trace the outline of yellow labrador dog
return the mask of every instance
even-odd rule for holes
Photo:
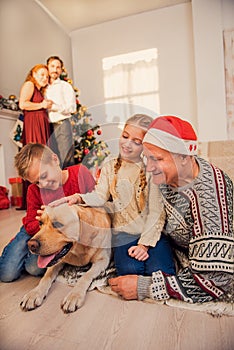
[[[21,304],[21,308],[25,311],[32,310],[41,305],[47,294],[53,282],[65,263],[76,266],[84,266],[91,262],[91,268],[81,277],[68,295],[64,299],[61,304],[61,308],[65,313],[74,312],[84,304],[86,293],[93,279],[106,269],[110,262],[111,248],[111,225],[109,215],[101,208],[94,208],[78,205],[70,206],[66,203],[56,207],[51,207],[47,206],[41,217],[41,230],[28,241],[28,246],[31,252],[38,255],[38,266],[47,269],[45,274],[40,281],[37,287],[28,292],[23,298]]]

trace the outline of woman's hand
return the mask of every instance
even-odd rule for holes
[[[149,248],[141,244],[138,244],[140,245],[130,247],[128,250],[128,255],[140,261],[144,261],[148,259],[149,256],[148,251]]]
[[[53,207],[66,203],[68,203],[68,205],[79,204],[80,204],[84,203],[82,199],[79,194],[75,194],[68,196],[54,201],[48,204],[49,206]]]
[[[44,99],[41,103],[42,108],[46,109],[50,109],[52,107],[53,103],[53,101],[51,100]]]

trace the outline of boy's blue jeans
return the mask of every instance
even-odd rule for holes
[[[131,235],[124,232],[120,233],[112,236],[112,245],[114,248],[114,259],[116,270],[118,276],[122,275],[133,274],[147,276],[151,276],[153,272],[160,270],[168,274],[175,275],[175,265],[173,259],[172,249],[171,248],[168,240],[164,234],[162,234],[160,239],[157,243],[155,247],[150,247],[148,250],[149,258],[144,261],[140,261],[134,258],[130,257],[128,253],[128,249],[132,246],[137,245],[140,235],[135,239],[136,236]]]
[[[19,278],[24,270],[25,271],[32,275],[37,276],[43,275],[46,269],[42,269],[37,266],[37,260],[38,256],[30,253],[27,244],[28,240],[32,237],[27,234],[27,233],[23,225],[19,232],[12,241],[7,244],[4,249],[0,258],[0,280],[3,282],[11,282]]]

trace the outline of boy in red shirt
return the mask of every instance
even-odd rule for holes
[[[87,168],[82,165],[77,165],[71,166],[63,170],[60,168],[58,156],[48,147],[44,145],[36,143],[29,143],[15,156],[15,165],[19,174],[23,179],[32,182],[28,189],[27,198],[27,210],[26,215],[23,219],[23,224],[19,232],[11,242],[4,248],[0,261],[0,280],[3,282],[11,282],[19,278],[24,270],[30,274],[36,276],[41,275],[46,271],[37,266],[37,256],[30,253],[27,244],[28,240],[39,230],[39,223],[36,218],[38,209],[39,211],[42,205],[46,205],[55,200],[76,193],[84,193],[92,191],[95,185],[95,180]]]

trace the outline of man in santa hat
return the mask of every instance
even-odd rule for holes
[[[233,219],[233,185],[231,180],[224,172],[207,161],[197,156],[197,136],[191,124],[175,116],[160,116],[152,122],[143,140],[144,154],[146,161],[146,170],[151,173],[154,184],[159,186],[164,203],[167,218],[163,232],[169,237],[177,265],[176,275],[168,275],[159,270],[149,277],[133,275],[120,276],[109,280],[110,288],[126,299],[139,299],[150,298],[156,300],[162,300],[173,298],[192,303],[201,303],[216,300],[228,301],[233,298],[234,248]]]

